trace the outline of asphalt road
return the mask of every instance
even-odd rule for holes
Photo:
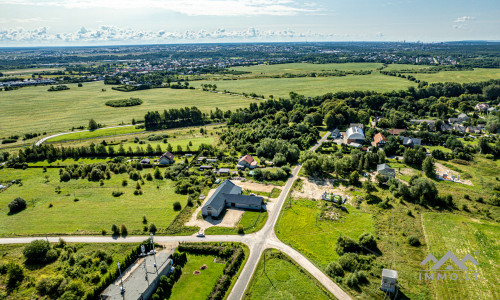
[[[229,295],[228,299],[233,300],[241,299],[245,292],[264,250],[270,248],[275,248],[287,254],[325,286],[337,299],[351,299],[351,297],[346,293],[326,275],[305,257],[300,253],[282,242],[277,238],[274,229],[283,205],[292,187],[294,182],[297,178],[302,166],[299,164],[293,169],[292,174],[286,183],[280,195],[274,204],[268,210],[268,220],[262,229],[255,233],[243,235],[210,235],[202,238],[193,236],[155,236],[155,241],[160,243],[175,242],[240,242],[246,244],[250,250],[250,254],[249,258]],[[140,242],[150,237],[148,236],[134,236],[120,237],[98,236],[62,236],[66,242],[93,243],[133,243]],[[28,243],[42,237],[21,237],[17,238],[0,238],[0,244],[5,244]],[[326,140],[330,133],[329,131],[320,141],[311,148],[313,152]],[[45,237],[50,242],[57,242],[60,237]]]

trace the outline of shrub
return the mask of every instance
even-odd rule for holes
[[[180,211],[182,208],[181,203],[180,205],[180,201],[179,203],[178,201],[174,203],[173,206],[174,211]]]
[[[58,259],[59,253],[54,249],[49,249],[51,250],[47,251],[45,259],[46,262],[52,262]]]
[[[342,277],[344,276],[344,271],[340,265],[336,262],[331,262],[327,267],[325,271],[326,271],[327,275],[328,275],[333,278],[337,276]]]
[[[115,224],[113,224],[111,228],[112,234],[115,235],[119,235],[120,232],[118,226]]]
[[[38,263],[45,262],[47,253],[50,249],[50,245],[48,241],[44,240],[35,240],[30,243],[31,244],[26,245],[23,251],[23,254],[29,263]]]
[[[123,193],[124,192],[118,191],[113,191],[112,194],[112,196],[117,197],[121,196]]]
[[[120,229],[121,234],[122,236],[126,236],[128,233],[128,231],[125,225],[123,224],[121,224]]]
[[[58,292],[59,288],[63,282],[65,278],[59,275],[57,276],[50,276],[42,275],[38,281],[37,280],[36,288],[38,293],[43,296],[47,295],[53,298],[57,297],[59,293]]]
[[[143,224],[147,224],[148,222],[146,217],[144,214],[142,222]]]
[[[410,245],[415,247],[420,246],[421,243],[420,242],[418,237],[414,236],[410,236],[408,239],[408,241]]]
[[[123,179],[122,183],[122,187],[123,185],[124,187],[128,185],[128,181],[125,179]]]
[[[368,282],[367,273],[364,271],[357,271],[355,274],[357,279],[359,283],[366,283]]]
[[[137,98],[132,98],[132,97],[128,99],[116,100],[110,100],[105,103],[107,106],[116,107],[124,107],[141,105],[143,102],[141,99]]]
[[[157,229],[157,228],[154,223],[151,223],[149,228],[149,232],[153,233],[154,234],[156,233]]]
[[[237,230],[238,234],[244,234],[244,229],[242,225],[240,223],[237,227]]]
[[[9,213],[11,213],[11,214],[19,212],[23,210],[27,207],[27,203],[26,202],[23,198],[18,197],[16,198],[8,204],[9,209]]]
[[[359,264],[357,260],[357,255],[353,253],[347,253],[341,256],[340,255],[338,262],[342,268],[344,270],[352,272],[356,271],[359,267]]]
[[[70,176],[69,172],[65,171],[64,170],[60,176],[60,181],[62,181],[66,182],[70,180],[71,178],[71,174]]]
[[[336,249],[335,247],[336,252],[340,255],[342,255],[347,252],[356,252],[359,248],[359,246],[357,242],[349,237],[339,236],[337,240]]]
[[[355,273],[351,273],[345,278],[345,282],[348,286],[353,287],[357,286],[358,284],[358,279]]]
[[[370,233],[363,233],[359,238],[359,245],[370,250],[375,251],[377,250],[377,243],[375,237]]]
[[[7,286],[10,290],[18,286],[24,279],[24,272],[22,267],[15,263],[11,262],[6,266],[7,280]]]

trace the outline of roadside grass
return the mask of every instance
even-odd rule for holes
[[[99,182],[95,182],[79,179],[73,179],[67,182],[60,182],[58,168],[49,168],[45,174],[41,168],[29,168],[25,170],[13,169],[0,169],[0,178],[6,181],[22,179],[22,186],[15,184],[0,193],[0,236],[59,234],[100,234],[103,228],[110,234],[112,224],[119,226],[123,224],[127,226],[129,234],[138,234],[143,233],[143,227],[153,223],[160,229],[167,228],[178,213],[173,210],[173,203],[179,201],[184,206],[186,202],[186,196],[174,193],[174,182],[169,180],[161,180],[145,181],[142,185],[143,195],[134,195],[136,182],[128,178],[127,174],[113,174],[110,180],[104,180],[104,185],[100,186]],[[7,204],[17,197],[22,197],[27,201],[28,207],[23,211],[13,215],[8,215]],[[120,191],[125,193],[118,197],[112,197],[112,191]],[[144,169],[140,174],[152,173],[153,169]],[[146,216],[149,223],[145,225],[142,221],[142,216]],[[128,181],[128,185],[123,188],[122,183],[123,178]],[[61,186],[61,194],[54,192],[57,186]],[[47,182],[45,175],[49,178]]]
[[[265,249],[261,258],[242,299],[284,299],[335,299],[316,279],[285,254],[275,249]],[[264,271],[264,256],[266,261]]]
[[[246,92],[247,94],[254,93],[267,97],[272,94],[276,98],[288,98],[291,91],[308,96],[319,96],[331,92],[359,90],[370,90],[382,92],[405,89],[416,84],[405,79],[396,77],[383,75],[377,72],[369,75],[351,75],[340,77],[313,77],[291,78],[274,78],[252,79],[208,81],[195,81],[190,84],[197,88],[201,88],[201,84],[216,84],[218,91],[228,91],[241,94]],[[206,94],[215,94],[206,92]]]
[[[366,232],[370,233],[374,233],[373,215],[356,209],[350,205],[345,205],[349,212],[337,221],[325,220],[320,220],[321,209],[326,202],[296,199],[289,199],[284,205],[281,215],[276,227],[276,233],[279,239],[288,244],[309,258],[319,267],[323,269],[332,261],[336,261],[339,257],[335,250],[335,245],[338,237],[342,235],[357,240],[360,235]]]
[[[99,129],[91,131],[78,132],[66,134],[65,135],[57,136],[47,140],[46,142],[54,142],[63,141],[92,138],[108,136],[126,134],[137,133],[145,131],[144,129],[136,129],[135,126],[125,126],[127,127],[107,128]]]
[[[267,220],[268,216],[267,210],[261,212],[257,211],[253,211],[247,210],[249,211],[245,211],[240,221],[236,227],[234,228],[215,226],[213,226],[205,230],[205,235],[235,235],[239,234],[237,228],[239,224],[243,226],[245,234],[256,232],[260,230],[265,224]]]
[[[101,82],[93,82],[89,83],[83,83],[83,87],[77,87],[77,84],[68,84],[69,90],[54,92],[47,92],[48,86],[26,87],[17,90],[0,93],[0,101],[2,105],[2,113],[0,117],[0,136],[8,136],[14,134],[22,134],[35,131],[51,133],[68,131],[73,127],[88,126],[89,119],[93,118],[97,122],[107,126],[123,124],[130,124],[132,119],[143,120],[145,115],[149,111],[157,111],[161,112],[165,109],[197,106],[203,113],[208,113],[217,107],[224,111],[248,106],[253,101],[242,97],[212,93],[208,93],[198,90],[172,89],[164,88],[127,92],[123,92],[112,90],[110,85],[105,85]],[[145,102],[140,106],[115,108],[104,105],[107,100],[127,99],[131,97],[141,98]]]
[[[441,82],[454,82],[463,83],[472,82],[487,81],[493,79],[500,79],[500,69],[486,68],[475,68],[474,70],[468,71],[441,71],[437,73],[429,74],[421,74],[417,73],[411,75],[420,80],[426,81],[430,83]]]
[[[0,245],[0,265],[6,264],[10,262],[16,263],[23,267],[24,271],[25,277],[21,285],[10,293],[6,293],[6,275],[0,274],[0,298],[8,300],[21,299],[50,299],[43,296],[38,296],[36,288],[36,283],[39,278],[43,276],[62,276],[73,282],[81,285],[85,291],[90,291],[96,284],[83,279],[88,275],[82,274],[82,268],[77,264],[70,266],[67,262],[63,262],[60,257],[54,262],[42,265],[26,265],[23,250],[26,244],[13,244],[11,245]],[[84,244],[80,243],[68,243],[66,247],[74,247],[76,250],[75,257],[86,257],[99,250],[109,253],[112,257],[113,261],[108,268],[116,268],[116,263],[120,261],[122,262],[131,250],[138,245],[134,243],[109,243],[105,244],[101,243]],[[64,272],[68,268],[79,277],[67,278]],[[90,273],[93,275],[98,274],[101,279],[105,275],[98,273]]]
[[[498,266],[500,262],[500,241],[498,237],[500,233],[500,224],[471,218],[454,214],[429,212],[422,214],[423,225],[424,225],[428,251],[439,260],[446,252],[451,251],[461,260],[468,253],[477,260],[480,265],[476,266],[469,262],[465,263],[469,269],[468,273],[471,280],[465,281],[463,272],[457,272],[460,280],[435,280],[431,282],[435,291],[436,299],[455,299],[459,294],[461,299],[500,299],[500,284],[498,280],[500,273]],[[474,280],[473,270],[477,270],[478,278]],[[424,267],[429,270],[433,263]],[[453,263],[452,268],[457,268]]]
[[[259,196],[263,196],[271,198],[275,198],[279,196],[282,190],[278,188],[273,188],[271,192],[256,191],[244,189],[243,192],[244,195],[248,195],[252,193]]]
[[[172,293],[169,299],[174,300],[178,300],[189,299],[193,300],[202,299],[207,299],[218,279],[222,275],[225,265],[222,263],[214,263],[215,256],[206,255],[196,255],[187,253],[187,261],[182,270],[182,274],[178,281],[174,285],[172,289]],[[196,269],[202,273],[198,275],[192,274]],[[204,265],[208,266],[204,271],[199,269]]]

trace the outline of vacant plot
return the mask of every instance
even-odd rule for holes
[[[258,231],[264,226],[267,220],[268,214],[266,210],[261,212],[257,211],[244,211],[237,225],[241,225],[243,227],[244,233],[250,233]],[[205,231],[205,234],[216,235],[222,235],[229,234],[233,235],[238,234],[237,226],[227,227],[214,226],[209,228]]]
[[[281,299],[285,300],[294,299],[334,299],[313,277],[299,266],[294,263],[288,256],[276,250],[267,249],[263,254],[251,281],[242,299]],[[266,260],[264,270],[264,255]]]
[[[410,74],[418,79],[426,81],[431,83],[438,82],[456,82],[461,83],[472,82],[487,81],[493,79],[500,79],[500,69],[493,69],[477,68],[470,71],[442,71],[437,73],[431,74]]]
[[[500,272],[498,266],[500,263],[500,242],[498,238],[500,234],[500,226],[495,223],[474,219],[454,214],[432,213],[425,213],[422,217],[425,230],[425,234],[429,252],[439,259],[449,251],[453,252],[459,259],[463,259],[465,255],[470,254],[476,259],[479,265],[475,266],[470,263],[465,264],[470,269],[477,270],[478,276],[476,281],[471,274],[472,280],[465,281],[463,274],[459,274],[461,280],[445,280],[433,281],[432,284],[436,295],[436,299],[457,299],[458,296],[462,299],[500,299],[500,285],[498,279]],[[430,268],[433,264],[431,261],[431,265],[427,265],[426,269]],[[453,263],[452,268],[457,268]]]
[[[219,91],[228,91],[238,93],[254,93],[265,96],[272,95],[276,98],[281,97],[288,97],[291,91],[308,96],[318,96],[330,92],[361,90],[370,90],[382,92],[405,89],[416,84],[405,79],[391,76],[386,76],[379,73],[375,73],[368,75],[351,75],[340,77],[315,77],[293,78],[274,78],[234,80],[210,81],[193,81],[191,85],[199,88],[203,84],[216,84]]]
[[[373,233],[374,229],[372,215],[356,209],[349,205],[345,205],[349,212],[337,220],[320,220],[321,206],[324,201],[296,200],[291,200],[286,203],[276,228],[278,237],[284,242],[290,245],[302,253],[310,259],[317,265],[322,268],[326,267],[329,263],[338,259],[338,255],[335,250],[335,245],[338,237],[341,235],[347,236],[357,240],[360,235],[366,232]]]
[[[122,224],[126,225],[130,234],[138,234],[143,232],[143,227],[153,223],[160,228],[165,228],[170,224],[177,214],[173,209],[173,203],[179,201],[184,204],[187,197],[175,193],[173,181],[167,180],[160,180],[146,181],[142,184],[143,195],[133,195],[137,183],[129,178],[127,174],[114,175],[101,186],[99,182],[95,182],[79,179],[73,179],[67,182],[60,182],[58,169],[49,168],[45,174],[42,169],[34,169],[30,168],[26,170],[6,169],[0,170],[1,182],[22,179],[22,185],[13,185],[0,194],[0,236],[25,235],[60,234],[76,234],[83,233],[100,234],[102,229],[106,229],[109,234],[112,224],[118,225]],[[9,215],[7,206],[15,197],[21,197],[27,201],[28,206],[25,210],[13,215]],[[125,193],[118,197],[111,196],[114,191]],[[142,224],[142,216],[147,216],[148,224]],[[152,169],[142,170],[143,177],[146,173],[153,173]],[[128,185],[124,187],[121,183],[124,179],[128,181]],[[55,193],[58,186],[62,189],[60,193]]]
[[[123,126],[125,127],[105,128],[96,130],[88,131],[80,131],[57,136],[49,139],[45,142],[52,142],[73,140],[82,139],[87,139],[107,136],[128,134],[137,133],[145,131],[144,129],[138,129],[133,126]]]
[[[207,299],[219,277],[222,275],[225,265],[224,263],[214,263],[215,256],[187,254],[187,262],[182,269],[182,274],[179,280],[174,285],[172,289],[172,293],[169,299],[174,300],[190,299],[194,300],[199,299]],[[194,271],[198,271],[201,273],[196,275],[195,276]],[[205,265],[207,267],[203,270],[199,269]]]
[[[89,119],[94,118],[97,122],[108,126],[117,125],[121,123],[130,124],[133,118],[137,120],[143,119],[147,111],[163,111],[164,109],[196,106],[203,112],[209,112],[217,107],[223,110],[233,110],[239,107],[245,107],[249,105],[249,100],[242,97],[203,92],[199,90],[186,90],[162,88],[130,92],[121,92],[112,90],[110,85],[104,85],[101,81],[91,83],[85,83],[80,88],[75,84],[68,84],[69,90],[54,92],[47,92],[48,86],[28,87],[22,88],[18,90],[0,93],[0,101],[2,105],[2,113],[0,117],[0,136],[7,136],[13,134],[22,134],[32,132],[54,132],[67,131],[74,127],[87,126]],[[145,103],[136,107],[121,107],[117,108],[106,106],[105,101],[127,99],[131,97],[141,98]]]
[[[66,249],[59,249],[61,252],[59,259],[51,263],[38,265],[34,265],[26,264],[23,252],[25,245],[21,244],[11,245],[0,245],[0,266],[11,262],[15,263],[23,267],[25,277],[18,288],[8,293],[6,290],[7,275],[0,273],[0,298],[9,300],[28,299],[54,299],[66,291],[72,290],[76,292],[88,292],[97,285],[100,280],[106,276],[106,271],[116,269],[116,262],[123,262],[124,259],[137,244],[132,243],[122,244],[81,244],[67,243]],[[54,297],[40,296],[36,287],[41,277],[58,278],[65,278],[67,284],[62,284],[53,288],[51,292]],[[99,259],[96,254],[99,250],[100,254],[104,253],[111,256],[111,260],[106,261],[101,254]],[[68,292],[65,299],[75,299],[73,294]],[[70,264],[68,258],[70,256],[74,263]],[[100,265],[103,265],[104,271],[100,270]],[[52,282],[57,282],[57,280],[52,279]],[[67,252],[70,248],[71,253]]]

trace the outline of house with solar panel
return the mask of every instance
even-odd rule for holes
[[[215,218],[220,216],[226,208],[235,208],[255,210],[262,210],[264,202],[262,197],[251,195],[242,195],[242,188],[236,185],[231,180],[224,180],[219,186],[209,199],[206,202],[202,208],[202,214],[205,218],[209,216]]]

